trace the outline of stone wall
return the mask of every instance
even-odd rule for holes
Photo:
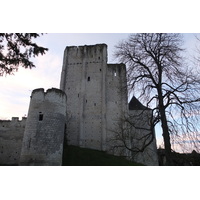
[[[66,96],[62,91],[58,89],[53,88],[44,92],[44,89],[37,89],[32,92],[28,115],[25,129],[20,160],[20,165],[62,165],[62,161],[63,145],[65,128],[66,108]]]
[[[107,47],[104,43],[99,45],[87,46],[71,47],[67,47],[64,54],[64,58],[62,71],[61,78],[60,89],[66,93],[68,101],[67,102],[67,134],[68,144],[73,145],[95,149],[101,150],[105,150],[106,140],[106,102],[105,93],[106,87],[105,83],[107,66]]]
[[[0,165],[18,165],[19,160],[21,151],[22,141],[24,133],[26,121],[26,119],[24,116],[20,121],[18,117],[13,117],[12,120],[0,120]]]
[[[116,146],[116,144],[112,144],[111,140],[115,137],[116,131],[117,128],[118,130],[118,125],[120,121],[124,118],[128,111],[128,105],[126,79],[126,68],[124,64],[108,64],[107,70],[106,85],[106,110],[107,130],[107,151],[115,155],[122,155],[121,148],[113,148],[113,145]]]
[[[123,114],[127,112],[127,99],[126,76],[126,68],[124,64],[107,64],[107,45],[103,44],[89,46],[69,47],[65,49],[62,72],[61,75],[60,89],[65,91],[68,100],[67,103],[67,134],[68,144],[100,150],[109,150],[108,141],[113,129],[115,128],[115,123],[121,118]]]
[[[154,138],[152,142],[145,148],[143,152],[133,153],[134,152],[129,152],[129,154],[134,161],[145,165],[152,166],[157,166],[158,164],[158,159],[156,142],[154,130],[152,131],[150,123],[150,120],[152,116],[152,111],[148,109],[149,110],[129,110],[130,119],[132,120],[132,125],[133,123],[131,136],[133,137],[132,144],[131,143],[132,148],[136,148],[141,149],[152,140],[152,134],[154,134]]]

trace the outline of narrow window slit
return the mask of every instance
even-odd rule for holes
[[[30,149],[31,143],[31,139],[30,137],[28,144],[28,148]]]
[[[43,115],[40,111],[39,113],[39,121],[42,121],[43,119]]]

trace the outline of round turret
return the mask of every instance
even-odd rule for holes
[[[62,156],[64,136],[65,129],[66,109],[66,96],[64,92],[55,88],[49,89],[45,93],[43,88],[33,90],[30,103],[26,125],[25,129],[21,155],[20,161],[20,165],[62,165]]]

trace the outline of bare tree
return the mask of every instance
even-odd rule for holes
[[[129,91],[130,90],[135,94],[141,93],[138,98],[148,107],[152,109],[154,120],[153,127],[160,121],[162,128],[167,165],[173,165],[173,161],[171,155],[172,150],[171,145],[172,142],[177,142],[180,135],[186,135],[196,137],[198,133],[197,121],[199,120],[197,113],[199,109],[200,93],[199,95],[200,87],[200,81],[198,75],[199,73],[193,68],[188,67],[184,61],[183,57],[184,53],[184,49],[182,47],[182,39],[181,34],[153,33],[142,33],[140,34],[133,34],[125,41],[123,41],[116,46],[115,57],[127,65],[127,74]]]

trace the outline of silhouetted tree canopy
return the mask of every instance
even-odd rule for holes
[[[34,39],[40,36],[40,34],[34,33],[0,33],[0,76],[2,76],[6,74],[12,74],[18,70],[19,66],[21,66],[25,68],[31,68],[36,66],[33,63],[30,59],[32,57],[45,54],[45,53],[48,49],[37,45],[37,44],[33,42],[33,38]]]

